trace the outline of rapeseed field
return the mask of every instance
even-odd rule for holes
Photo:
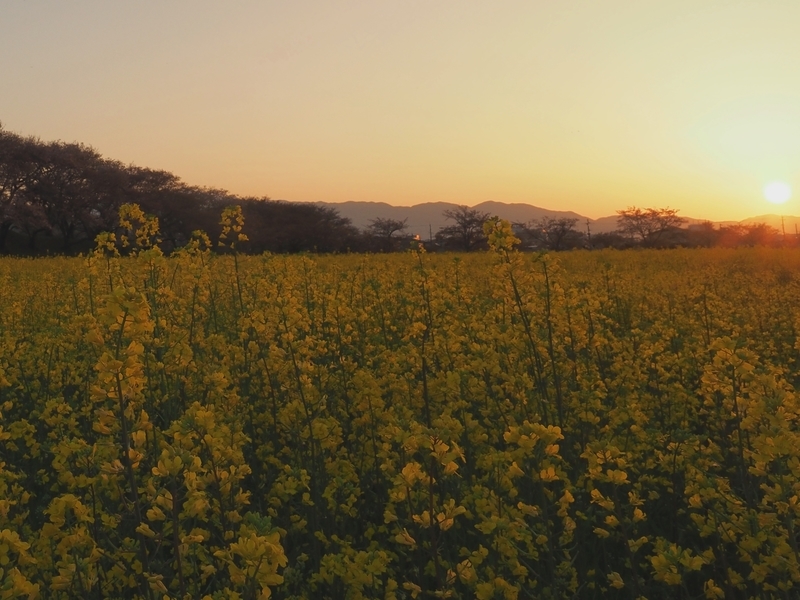
[[[240,256],[241,214],[232,208],[223,218],[223,254],[213,253],[202,235],[168,258],[156,247],[157,223],[128,206],[121,218],[128,235],[104,235],[88,258],[0,259],[0,598],[387,598],[797,598],[800,584],[800,399],[795,389],[800,381],[800,252],[789,249],[582,251],[556,255],[518,253],[508,224],[494,219],[486,225],[492,250],[478,255],[428,254],[420,246],[400,255]]]

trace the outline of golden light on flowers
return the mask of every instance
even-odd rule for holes
[[[642,597],[672,597],[679,585],[691,597],[761,597],[766,585],[795,597],[800,565],[790,532],[798,530],[799,403],[790,380],[800,327],[800,301],[785,273],[800,271],[800,256],[789,250],[732,249],[520,254],[508,222],[491,221],[492,251],[463,256],[417,253],[371,256],[237,256],[242,214],[230,210],[222,219],[224,255],[212,253],[209,242],[189,244],[169,257],[153,251],[158,225],[128,206],[126,229],[85,259],[0,260],[0,285],[16,293],[0,295],[0,568],[8,597],[144,597],[148,591],[170,596],[317,597],[335,589],[338,597],[521,597],[523,590],[551,589],[551,597],[600,597],[619,589]],[[696,298],[691,308],[677,305],[676,298]]]

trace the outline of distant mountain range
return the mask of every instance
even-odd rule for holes
[[[457,204],[442,202],[423,203],[412,206],[394,206],[381,202],[362,202],[351,201],[340,203],[318,202],[319,205],[337,209],[340,215],[350,219],[355,226],[362,229],[368,227],[371,220],[376,218],[407,219],[409,233],[420,235],[422,239],[427,239],[436,233],[439,229],[453,223],[444,217],[443,211],[459,208]],[[545,217],[556,218],[578,218],[577,228],[585,231],[587,224],[593,234],[614,231],[617,226],[617,216],[613,215],[596,219],[592,219],[571,211],[563,211],[547,209],[523,203],[507,203],[492,201],[486,201],[471,208],[515,222],[524,222]],[[763,223],[774,227],[780,231],[783,225],[787,233],[795,233],[796,228],[800,229],[800,217],[792,216],[784,216],[782,225],[780,215],[769,214],[750,218],[738,222],[734,221],[714,222],[716,226],[738,224],[745,225]],[[704,222],[704,220],[685,217],[687,226]]]

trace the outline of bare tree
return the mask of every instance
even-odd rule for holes
[[[486,242],[486,237],[483,231],[483,225],[490,217],[489,213],[482,212],[463,205],[451,210],[444,210],[443,215],[448,219],[456,222],[452,225],[446,226],[436,233],[436,241],[445,247],[469,252],[484,246]]]
[[[657,246],[670,231],[680,227],[687,220],[677,215],[678,210],[667,208],[658,209],[654,208],[643,209],[636,207],[628,207],[627,209],[618,211],[618,231],[638,241],[644,246]]]
[[[524,238],[531,246],[556,251],[565,250],[582,246],[585,235],[574,228],[579,219],[573,218],[561,218],[543,217],[539,219],[534,219],[524,224],[517,224],[517,227]]]
[[[371,220],[366,232],[378,241],[381,250],[387,252],[393,250],[393,234],[397,233],[401,235],[407,230],[407,218],[402,220],[386,218],[377,218]]]

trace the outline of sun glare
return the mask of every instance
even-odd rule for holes
[[[763,190],[764,196],[768,201],[774,204],[784,204],[791,196],[791,189],[789,185],[783,182],[775,181],[766,185]]]

